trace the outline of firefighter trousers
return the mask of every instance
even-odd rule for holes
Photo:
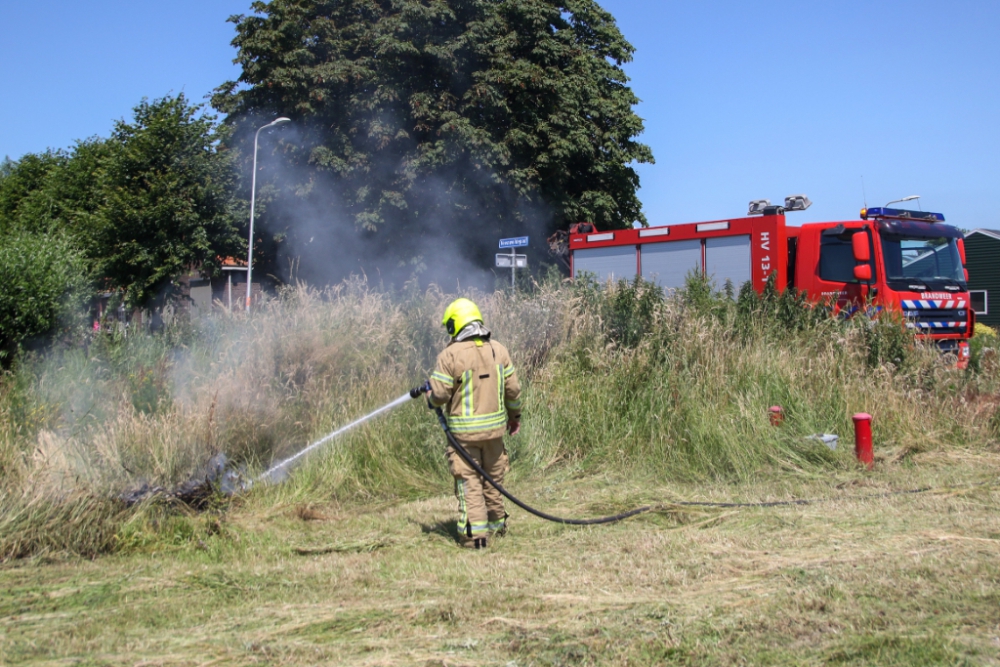
[[[447,449],[449,469],[455,481],[455,493],[459,505],[458,530],[460,542],[463,546],[474,546],[479,539],[505,529],[506,516],[503,495],[480,476],[450,445]],[[456,438],[459,442],[479,465],[495,480],[501,484],[509,465],[502,438],[471,442]]]

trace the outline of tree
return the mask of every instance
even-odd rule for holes
[[[16,161],[6,160],[0,165],[0,234],[19,230],[42,234],[64,234],[82,249],[91,245],[94,228],[98,226],[105,193],[105,167],[110,153],[108,140],[92,138],[77,143],[71,151],[50,151],[40,154],[26,154]]]
[[[149,102],[145,100],[135,107],[133,123],[116,122],[110,142],[110,152],[106,164],[106,188],[100,223],[93,232],[91,247],[98,277],[123,290],[127,304],[140,307],[170,292],[173,279],[195,267],[208,273],[217,268],[219,259],[245,249],[238,227],[243,217],[235,195],[235,172],[230,151],[219,148],[219,140],[226,134],[215,125],[215,116],[200,114],[201,105],[191,105],[182,94]]]
[[[28,154],[16,161],[5,159],[0,166],[0,233],[13,231],[17,229],[29,229],[36,226],[35,216],[27,212],[32,208],[45,210],[46,206],[37,204],[38,200],[47,198],[44,194],[54,180],[51,176],[65,166],[69,156],[65,152],[51,150],[41,154]]]
[[[216,125],[214,116],[202,114],[181,95],[138,104],[133,123],[117,122],[111,139],[94,138],[77,143],[71,151],[49,151],[0,162],[0,307],[0,360],[31,341],[47,341],[84,314],[96,283],[104,289],[119,289],[129,306],[156,306],[149,300],[170,295],[173,279],[195,268],[211,274],[221,257],[246,251],[239,225],[245,217],[236,195],[236,173],[231,152],[219,147],[227,130]]]
[[[196,267],[209,273],[217,267],[219,257],[246,252],[240,227],[245,217],[236,195],[236,173],[233,153],[219,146],[228,129],[217,127],[214,116],[201,114],[202,106],[189,104],[183,94],[150,102],[143,100],[134,110],[133,122],[117,121],[110,139],[93,138],[79,143],[70,151],[51,151],[0,164],[0,235],[19,231],[63,237],[85,256],[92,279],[106,288],[121,289],[129,306],[146,306],[152,297],[168,293],[172,279]]]
[[[352,226],[392,260],[407,260],[418,252],[422,238],[428,261],[440,260],[442,242],[457,243],[457,250],[482,262],[501,234],[517,233],[534,224],[533,233],[545,233],[579,220],[592,220],[602,227],[621,228],[644,219],[636,192],[640,181],[632,163],[654,161],[648,147],[635,141],[643,125],[631,108],[638,102],[621,67],[634,53],[611,17],[593,0],[276,0],[253,3],[254,16],[232,16],[242,76],[218,88],[212,102],[238,130],[250,155],[252,131],[279,114],[295,119],[296,135],[281,146],[286,165],[269,173],[291,174],[269,195],[264,186],[264,226],[302,248],[307,238],[339,224],[338,244]],[[322,221],[302,229],[303,217]]]

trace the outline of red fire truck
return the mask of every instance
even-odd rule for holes
[[[737,289],[748,280],[759,293],[773,273],[778,290],[795,287],[816,302],[828,302],[841,312],[850,313],[867,304],[901,312],[917,334],[934,340],[942,350],[956,354],[961,368],[969,362],[968,340],[974,330],[974,314],[969,305],[963,234],[945,223],[943,214],[887,208],[862,209],[860,220],[786,225],[785,212],[805,209],[811,204],[806,196],[798,195],[786,198],[784,206],[772,206],[768,200],[752,201],[747,217],[723,220],[626,230],[598,231],[586,222],[571,227],[567,246],[571,275],[592,274],[600,281],[630,279],[637,275],[669,289],[682,287],[690,269],[700,269],[720,286],[729,279]]]

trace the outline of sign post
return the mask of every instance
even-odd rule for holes
[[[496,258],[496,267],[502,267],[506,266],[508,262],[511,269],[511,283],[512,289],[515,288],[515,272],[518,267],[527,268],[527,257],[524,255],[516,255],[515,247],[528,247],[530,238],[526,236],[502,239],[499,240],[499,249],[510,248],[510,254],[508,258],[498,254]]]

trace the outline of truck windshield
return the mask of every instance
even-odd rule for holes
[[[899,235],[882,233],[881,238],[882,253],[884,258],[886,279],[891,283],[908,283],[904,285],[892,285],[897,289],[937,289],[948,286],[966,288],[963,268],[961,262],[956,239],[947,237],[934,238],[912,235]]]

